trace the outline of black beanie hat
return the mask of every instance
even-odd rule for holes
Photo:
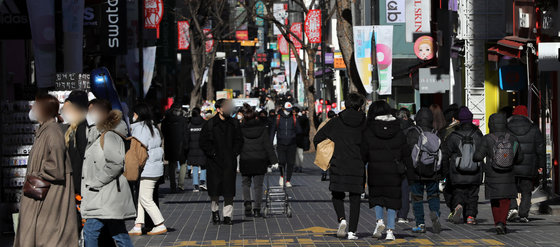
[[[86,92],[82,91],[77,91],[77,90],[71,92],[65,102],[69,102],[76,106],[77,107],[83,110],[87,110],[89,102],[88,101],[88,96]]]

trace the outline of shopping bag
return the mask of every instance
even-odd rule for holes
[[[329,139],[326,139],[321,142],[317,145],[315,161],[314,162],[315,166],[316,165],[324,171],[325,171],[329,168],[331,159],[333,155],[334,151],[334,147],[335,143]]]

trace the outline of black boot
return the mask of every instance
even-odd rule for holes
[[[322,174],[321,179],[321,181],[326,181],[327,179],[327,174]]]
[[[247,217],[251,217],[252,215],[252,205],[250,201],[246,201],[245,203],[244,201],[245,212],[245,216]]]
[[[259,218],[262,217],[261,210],[259,209],[254,209],[253,211],[253,215],[255,218]]]
[[[226,225],[233,225],[233,223],[231,219],[231,217],[224,217],[223,224]]]
[[[503,223],[499,222],[500,223],[497,223],[495,227],[497,234],[498,235],[503,235],[507,234],[507,230],[505,225]]]
[[[214,225],[216,225],[220,224],[221,220],[220,221],[220,216],[219,211],[215,211],[217,212],[212,212],[212,221]]]

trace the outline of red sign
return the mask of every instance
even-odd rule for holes
[[[239,40],[247,40],[249,39],[248,34],[248,30],[237,30],[236,33],[236,39]]]
[[[205,34],[208,33],[207,36],[208,39],[205,44],[205,51],[207,52],[211,52],[213,48],[214,44],[213,36],[212,33],[209,32],[212,30],[208,29],[204,29],[203,31]]]
[[[295,34],[298,39],[299,37],[299,40],[303,40],[302,23],[293,23],[290,28],[291,33]],[[290,33],[290,39],[296,48],[298,49],[302,48],[302,44],[294,37]]]
[[[144,25],[146,29],[157,29],[157,36],[159,39],[159,25],[162,19],[163,13],[163,0],[144,0]]]
[[[188,21],[179,21],[177,22],[178,32],[178,50],[187,50],[190,46],[190,26]]]
[[[287,40],[285,39],[283,35],[278,35],[278,48],[281,54],[287,55],[289,52],[289,48]]]
[[[305,33],[310,43],[321,43],[322,32],[321,25],[321,11],[316,9],[317,10],[309,10],[305,20]]]

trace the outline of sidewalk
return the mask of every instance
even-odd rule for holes
[[[165,235],[132,237],[135,246],[560,246],[560,217],[552,216],[531,216],[532,223],[526,224],[510,224],[508,227],[510,234],[503,236],[498,236],[494,233],[489,201],[485,200],[482,189],[479,206],[479,222],[478,226],[456,225],[442,221],[443,231],[438,235],[432,234],[430,221],[427,216],[427,234],[412,234],[411,229],[415,223],[397,224],[396,236],[399,240],[391,242],[381,241],[372,238],[375,221],[374,213],[365,201],[362,204],[358,233],[360,239],[356,241],[342,240],[335,237],[337,224],[328,188],[328,182],[320,182],[320,170],[312,164],[314,154],[305,154],[304,173],[296,173],[292,181],[294,185],[290,192],[292,198],[291,203],[294,213],[292,219],[281,216],[263,219],[244,218],[239,176],[234,208],[234,226],[215,226],[210,223],[210,205],[208,195],[204,192],[194,193],[190,190],[175,194],[168,194],[168,185],[162,185],[160,203],[166,226],[170,227],[170,232]],[[446,218],[449,211],[442,202],[442,218]],[[278,174],[273,174],[270,181],[277,183]],[[129,221],[127,225],[131,227],[133,222]],[[412,221],[412,211],[408,215]],[[185,184],[190,184],[190,180]]]

